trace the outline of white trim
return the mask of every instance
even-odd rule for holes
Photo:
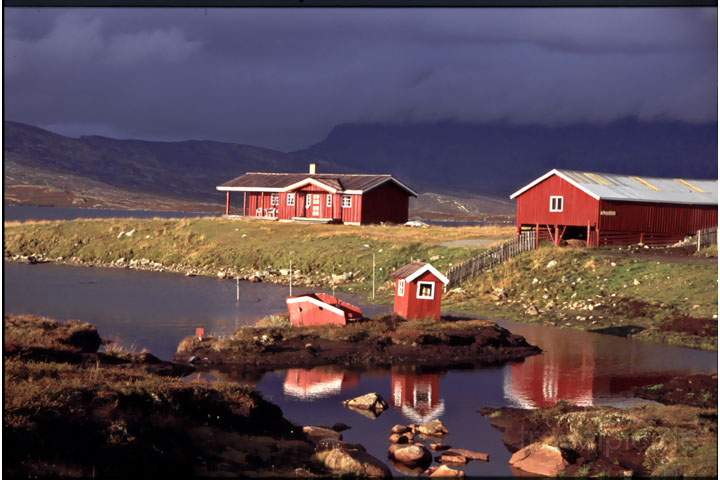
[[[513,193],[509,198],[513,199],[524,192],[545,180],[551,176],[556,175],[574,186],[585,193],[589,195],[596,200],[600,200],[600,196],[591,191],[579,184],[571,178],[556,169],[553,169],[542,176]]]
[[[416,289],[416,299],[432,300],[436,299],[435,298],[435,292],[436,286],[435,282],[429,281],[418,281]],[[421,286],[430,284],[431,288],[431,292],[429,296],[421,295]]]
[[[327,303],[313,297],[309,296],[302,296],[300,297],[286,298],[286,303],[289,304],[308,302],[325,309],[335,314],[340,316],[345,317],[345,312],[342,310]]]
[[[352,197],[349,195],[343,195],[341,201],[341,207],[346,209],[348,208],[352,208]],[[345,202],[346,199],[350,200],[349,201],[349,205],[346,205]]]
[[[449,279],[430,264],[428,263],[414,272],[405,278],[406,282],[410,282],[427,272],[430,272],[436,277],[442,281],[445,286],[449,283]]]
[[[564,197],[561,195],[551,195],[549,198],[549,211],[552,213],[562,213],[564,208]],[[559,208],[553,208],[553,203],[554,199],[556,201],[560,200],[555,204],[559,204]]]
[[[338,190],[330,186],[315,179],[311,178],[306,178],[289,186],[288,186],[283,190],[287,191],[294,190],[303,186],[310,184],[314,185],[327,191],[333,193],[337,193]]]
[[[364,191],[359,191],[360,193],[364,193],[372,190],[390,181],[395,183],[403,189],[407,191],[417,198],[418,194],[409,187],[393,177],[390,177]]]
[[[364,191],[360,190],[345,190],[339,193],[341,193],[344,195],[362,195]]]
[[[333,194],[327,193],[326,196],[326,208],[332,208],[333,204]]]
[[[405,294],[406,280],[404,279],[399,279],[398,284],[398,291],[397,295],[402,298]]]
[[[348,221],[344,222],[341,222],[346,225],[356,226],[360,226],[361,224],[360,222]]]

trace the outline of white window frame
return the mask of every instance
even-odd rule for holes
[[[287,193],[286,200],[286,205],[289,206],[295,206],[295,193]]]
[[[398,282],[398,296],[402,297],[405,295],[405,291],[406,283],[405,279],[400,279]]]
[[[306,208],[310,208],[312,204],[312,194],[306,194],[305,201],[305,206]]]
[[[280,202],[280,194],[278,193],[271,193],[270,200],[271,207],[272,206],[279,206]]]
[[[436,285],[435,282],[429,281],[419,281],[417,283],[416,298],[419,299],[433,300],[435,297],[435,289]],[[421,295],[422,285],[431,285],[431,291],[430,295]]]
[[[352,196],[350,195],[343,195],[342,200],[342,208],[352,208]]]
[[[550,196],[550,200],[549,209],[550,212],[563,212],[564,206],[564,196]]]
[[[332,194],[328,193],[327,195],[326,193],[326,206],[327,208],[331,208],[332,206]]]

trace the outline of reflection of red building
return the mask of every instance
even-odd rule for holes
[[[391,378],[393,405],[402,409],[403,414],[408,418],[417,423],[425,423],[437,418],[444,413],[444,403],[440,395],[440,374],[427,374],[405,373],[392,371]]]
[[[302,399],[314,399],[328,396],[339,393],[345,388],[351,388],[358,385],[359,381],[359,375],[351,372],[346,372],[338,371],[325,367],[320,367],[311,369],[288,369],[283,387],[284,393],[290,396]]]
[[[592,405],[597,386],[595,382],[595,350],[593,344],[586,342],[568,342],[553,342],[553,348],[545,348],[543,354],[526,358],[522,363],[514,364],[505,370],[504,389],[505,397],[524,408],[537,408],[553,406],[560,400],[583,406]]]

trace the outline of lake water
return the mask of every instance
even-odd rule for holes
[[[339,420],[353,427],[343,434],[346,441],[362,443],[375,456],[385,460],[390,426],[399,423],[421,422],[440,417],[451,432],[444,440],[451,445],[488,452],[492,456],[489,463],[470,462],[464,469],[468,475],[511,475],[507,462],[511,454],[501,442],[501,436],[477,410],[484,406],[517,406],[527,408],[551,406],[561,399],[581,405],[606,405],[627,406],[640,402],[630,396],[634,385],[661,382],[677,374],[717,372],[717,353],[671,347],[603,335],[544,326],[501,322],[504,326],[542,348],[544,353],[518,363],[472,370],[418,371],[407,365],[390,370],[346,371],[332,367],[282,370],[251,379],[230,371],[215,371],[192,375],[199,380],[218,379],[252,384],[267,398],[280,406],[288,419],[300,424],[331,425]],[[229,333],[239,326],[251,324],[260,316],[285,310],[284,299],[289,290],[283,286],[241,282],[240,301],[235,301],[236,287],[233,281],[129,270],[5,263],[4,312],[41,314],[61,319],[74,318],[96,323],[103,337],[117,338],[138,348],[147,348],[163,358],[171,357],[180,339],[194,332],[195,326],[205,326],[208,332]],[[372,391],[381,393],[392,407],[375,420],[344,409],[340,401]],[[364,307],[369,316],[387,311],[387,306],[370,306],[347,294],[340,297]]]
[[[211,212],[158,211],[104,209],[51,207],[31,206],[3,206],[3,221],[45,220],[70,220],[80,218],[151,218],[155,217],[166,218],[194,217],[205,216],[219,216],[220,212],[215,213]]]

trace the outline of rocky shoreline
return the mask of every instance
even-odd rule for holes
[[[383,318],[352,323],[340,328],[334,326],[312,327],[244,327],[228,337],[188,337],[181,342],[175,357],[177,361],[191,363],[197,366],[229,366],[236,370],[255,372],[286,368],[306,368],[329,364],[347,367],[388,367],[392,365],[412,364],[420,367],[463,368],[517,361],[541,352],[540,348],[528,344],[524,337],[514,334],[492,322],[483,320],[447,319],[440,321],[405,321],[397,317],[388,316]]]

